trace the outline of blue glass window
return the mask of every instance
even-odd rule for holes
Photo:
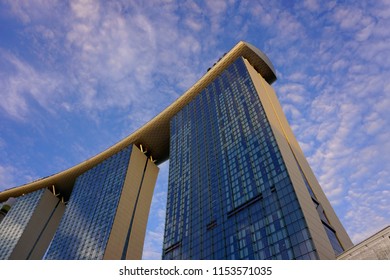
[[[16,198],[15,204],[11,207],[9,211],[0,224],[0,259],[8,259],[10,256],[22,235],[30,219],[44,192],[44,188],[36,191]]]
[[[242,58],[239,58],[201,92],[171,120],[170,158],[166,221],[164,240],[163,259],[289,259],[300,258],[311,253],[316,256],[306,224],[274,136],[257,93]]]
[[[132,146],[122,150],[81,175],[77,178],[65,212],[59,226],[45,255],[45,259],[102,259],[107,244],[122,190],[129,162]]]

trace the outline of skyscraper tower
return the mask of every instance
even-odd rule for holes
[[[272,64],[264,54],[248,43],[240,42],[220,59],[198,82],[161,113],[141,128],[105,151],[86,161],[57,174],[0,193],[0,202],[4,202],[0,230],[0,259],[141,259],[147,220],[154,186],[158,172],[158,165],[169,158],[169,176],[166,221],[162,259],[332,259],[353,245],[318,183],[293,134],[271,85],[277,79]]]
[[[238,57],[201,91],[196,97],[171,119],[170,127],[171,133],[168,195],[163,259],[332,259],[352,244],[319,185],[302,152],[283,113],[274,91],[271,87],[272,78],[264,78],[261,72],[257,71],[245,57]],[[270,71],[274,72],[272,65],[260,52]]]

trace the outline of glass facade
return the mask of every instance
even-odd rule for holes
[[[0,224],[0,259],[8,259],[10,256],[22,235],[27,225],[45,190],[46,189],[41,189],[34,192],[16,198],[15,204],[11,207],[9,211]]]
[[[44,259],[65,259],[69,260],[74,259],[102,259],[104,254],[123,187],[129,162],[132,146],[130,146],[117,153],[86,172],[77,178],[65,212],[54,237],[45,255]]]
[[[163,259],[318,259],[317,255],[298,201],[274,136],[257,93],[242,58],[239,58],[172,119],[171,124],[169,180],[163,254]]]

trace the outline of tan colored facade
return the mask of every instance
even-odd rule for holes
[[[134,145],[133,146],[123,189],[112,228],[104,255],[104,259],[141,259],[142,255],[144,240],[152,197],[159,169],[149,158]]]
[[[65,209],[65,205],[55,196],[49,190],[45,190],[27,225],[13,251],[9,258],[9,259],[20,260],[33,259],[38,260],[42,258],[54,235]]]

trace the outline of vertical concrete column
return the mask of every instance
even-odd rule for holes
[[[58,198],[53,195],[49,190],[45,189],[31,217],[18,242],[10,255],[9,259],[21,260],[30,259],[42,259],[43,256],[53,236],[63,214],[65,207]]]
[[[126,259],[141,259],[142,255],[147,223],[150,210],[151,202],[158,173],[160,169],[149,159],[146,166],[143,180],[140,188],[137,206],[135,210],[134,216],[132,221],[131,230],[128,246],[126,254]]]
[[[133,145],[123,189],[121,195],[113,224],[103,259],[123,259],[123,257],[127,259],[141,259],[146,228],[153,192],[159,169],[146,155]]]
[[[57,229],[63,215],[66,207],[64,203],[58,201],[56,207],[52,211],[51,216],[47,222],[45,227],[41,234],[39,239],[37,239],[36,243],[33,249],[29,254],[28,259],[35,260],[41,260],[43,257]]]

